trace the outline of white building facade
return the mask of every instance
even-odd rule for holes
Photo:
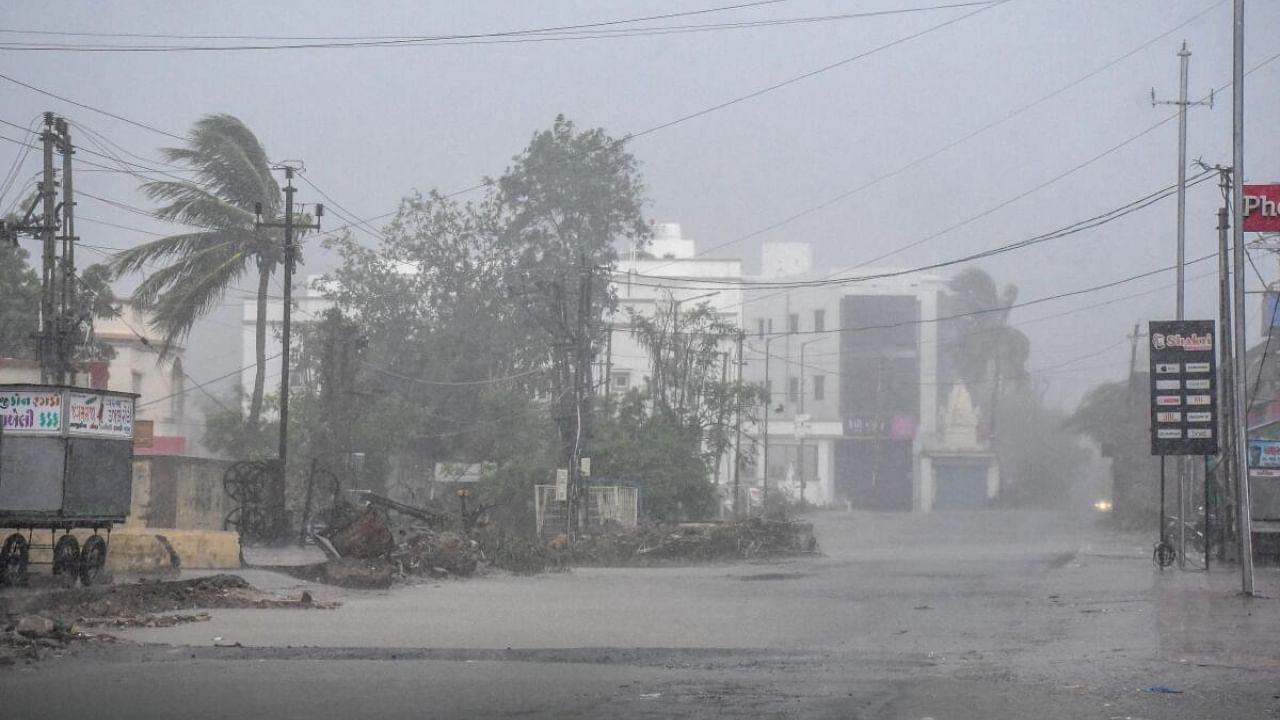
[[[939,310],[946,287],[944,278],[922,274],[897,275],[860,269],[859,276],[885,276],[840,286],[805,284],[824,279],[831,273],[812,271],[808,246],[788,243],[764,246],[763,275],[749,280],[782,283],[787,289],[765,287],[748,291],[743,309],[748,349],[747,381],[765,384],[770,404],[753,433],[757,440],[755,481],[763,492],[776,492],[817,505],[849,506],[873,510],[930,510],[943,507],[986,507],[998,492],[998,472],[992,456],[974,440],[956,448],[958,433],[947,435],[945,417],[968,419],[963,407],[947,412],[953,386],[941,352]]]
[[[643,253],[633,252],[620,259],[616,267],[614,287],[617,297],[617,311],[609,319],[609,336],[605,352],[597,361],[598,393],[621,394],[633,388],[642,388],[652,375],[650,357],[632,332],[631,321],[632,314],[653,318],[658,312],[686,312],[703,303],[723,321],[736,328],[742,328],[742,264],[739,259],[699,258],[695,241],[684,236],[678,223],[655,224],[653,240]],[[726,355],[722,364],[730,381],[738,380],[735,340],[725,340],[720,350]],[[716,483],[726,488],[732,481],[731,449],[718,465]]]

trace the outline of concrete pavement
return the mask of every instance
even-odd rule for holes
[[[1259,599],[1239,598],[1237,575],[1155,571],[1144,541],[1101,533],[1085,518],[1041,513],[993,512],[928,515],[818,513],[814,519],[825,556],[811,559],[687,568],[585,569],[533,578],[503,576],[360,593],[277,579],[275,589],[343,600],[340,610],[299,613],[279,610],[215,610],[212,622],[126,632],[140,647],[101,649],[26,671],[0,673],[0,704],[28,717],[76,717],[107,706],[137,717],[237,717],[514,717],[1044,717],[1280,717],[1280,601],[1280,575],[1268,568],[1258,574]]]

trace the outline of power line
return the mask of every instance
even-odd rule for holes
[[[1025,301],[944,316],[889,323],[819,330],[768,333],[769,336],[786,336],[826,335],[840,333],[860,332],[926,324],[936,324],[948,321],[994,313],[1007,312],[1013,309],[1041,304],[1065,298],[1089,294],[1161,274],[1178,268],[1175,264],[1124,277],[1119,279],[1100,284]],[[1216,252],[1186,261],[1188,266],[1216,257]],[[718,333],[702,334],[720,336]],[[758,333],[753,336],[759,339]]]
[[[1275,309],[1273,305],[1272,316],[1269,320],[1267,336],[1263,348],[1253,388],[1246,409],[1253,406],[1256,401],[1262,379],[1274,332],[1272,328],[1275,320]],[[1252,254],[1246,244],[1244,248],[1246,257],[1253,271],[1264,289],[1268,286],[1253,259]]]
[[[630,24],[648,21],[672,19],[777,4],[785,0],[760,0],[753,2],[688,11],[582,24],[544,27],[531,29],[463,35],[443,35],[439,36],[367,38],[371,41],[418,41],[493,37],[588,29]],[[69,35],[87,36],[150,37],[145,34],[111,33],[78,33],[43,31],[33,31],[26,34]],[[180,39],[292,39],[287,37],[237,36],[190,36],[186,38],[182,36],[172,36]],[[307,40],[327,40],[343,38],[297,38]]]
[[[247,370],[257,367],[257,362],[250,364],[206,381],[201,384],[198,383],[196,388],[187,388],[148,402],[137,404],[138,408],[154,405],[174,397],[192,392],[197,389],[242,373]],[[283,353],[277,353],[273,355],[265,358],[263,362],[268,362],[280,357]]]
[[[187,138],[170,133],[145,123],[129,119],[87,104],[82,103],[26,83],[4,74],[0,73],[0,79],[80,108],[92,111],[134,126],[144,129],[181,141],[186,141]]]
[[[27,145],[21,152],[15,155],[14,159],[0,184],[0,201],[9,193],[20,174],[22,166],[25,162],[33,146]],[[41,115],[37,114],[26,127],[14,125],[29,134],[35,134],[35,128],[41,120]]]
[[[1035,186],[963,220],[909,244],[886,252],[870,259],[837,271],[822,279],[830,278],[882,260],[928,242],[970,224],[1054,184],[1138,140],[1178,117],[1176,112],[1102,152]],[[1275,53],[1243,73],[1247,76],[1266,66],[1280,58],[1280,53]],[[739,306],[773,297],[782,293],[772,293],[744,300]],[[1232,83],[1228,82],[1211,92],[1221,92],[1230,87]]]
[[[911,275],[961,264],[1067,237],[1108,223],[1148,207],[1174,194],[1177,188],[1176,184],[1161,189],[1119,207],[1087,219],[1073,223],[1053,231],[964,256],[911,268],[849,277],[837,277],[829,276],[815,280],[779,281],[753,281],[726,279],[661,276],[638,273],[615,271],[615,275],[627,278],[627,282],[644,287],[667,287],[667,285],[639,282],[629,278],[675,282],[700,282],[708,285],[681,285],[680,289],[694,290],[722,288],[727,286],[731,289],[794,289],[848,284]],[[1216,171],[1205,171],[1188,182],[1189,187],[1216,177]]]
[[[1176,287],[1176,283],[1169,283],[1154,288],[1116,297],[1103,301],[1075,307],[1067,310],[1017,322],[1007,323],[1002,327],[1017,328],[1048,321],[1075,314],[1113,305],[1117,303],[1169,290]],[[1002,328],[974,329],[960,334],[959,337],[998,333]],[[947,342],[953,342],[956,338],[939,338],[927,341],[919,338],[915,341],[917,346]],[[1189,283],[1216,277],[1217,270],[1211,271],[1191,277]],[[825,353],[810,353],[810,357],[824,357],[838,355],[840,352]],[[748,335],[750,339],[758,335]]]
[[[886,180],[893,178],[1009,121],[1102,73],[1194,22],[1221,5],[1225,4],[1228,0],[1219,0],[1183,22],[1049,93],[1014,109],[1000,117],[895,169],[877,176],[857,186],[801,210],[768,225],[700,251],[693,256],[700,257],[765,234],[847,199]],[[674,263],[667,263],[656,270]]]
[[[615,147],[631,140],[651,134],[763,95],[848,64],[903,43],[944,28],[1011,1],[1007,0],[993,0],[973,11],[947,21],[897,39],[867,51],[862,52],[819,68],[715,105],[630,134],[614,141],[609,147]],[[185,141],[185,138],[149,125],[64,97],[23,82],[1,73],[0,78],[28,89],[136,126],[151,130],[167,137]],[[487,183],[482,182],[443,196],[447,198],[468,193],[485,187]],[[766,0],[763,2],[746,5],[765,4],[782,0]],[[382,216],[393,215],[395,210]],[[746,6],[729,6],[733,8]]]
[[[891,48],[963,21],[1011,1],[1012,0],[997,0],[979,9],[899,38],[866,51],[845,58],[816,69],[732,99],[628,135],[623,140],[633,140],[674,126],[763,95],[852,63]]]
[[[341,39],[292,38],[297,42],[244,44],[151,44],[0,41],[0,50],[25,51],[110,53],[127,52],[206,52],[392,48],[527,43],[613,39],[741,30],[830,22],[956,9],[991,4],[1001,0],[986,0],[979,2],[961,2],[929,6],[829,15],[775,18],[751,21],[627,28],[602,27],[770,4],[766,2],[708,10],[583,25],[481,34],[405,37],[376,37]],[[113,36],[163,40],[167,37],[118,34]],[[270,40],[271,37],[241,36],[248,39]],[[114,35],[102,33],[88,36],[109,37]],[[185,39],[180,36],[168,36],[168,39]]]

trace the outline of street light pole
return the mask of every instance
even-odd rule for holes
[[[805,367],[805,352],[808,345],[823,341],[826,337],[822,337],[802,342],[800,346],[799,404],[799,415],[805,415],[805,384],[804,379]],[[804,435],[799,439],[799,448],[797,465],[800,482],[800,499],[802,508],[806,500],[805,451]]]
[[[763,435],[763,480],[762,503],[762,514],[766,514],[769,482],[769,419],[773,395],[772,390],[770,372],[770,355],[769,347],[773,340],[783,337],[782,335],[774,335],[765,339],[765,405]]]

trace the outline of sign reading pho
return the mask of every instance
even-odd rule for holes
[[[1243,189],[1243,198],[1244,220],[1242,227],[1244,232],[1280,232],[1280,184],[1258,185],[1244,184]]]
[[[1213,321],[1151,321],[1149,325],[1151,400],[1151,442],[1153,455],[1209,455],[1218,453],[1217,427],[1218,417],[1215,352],[1216,327]]]

